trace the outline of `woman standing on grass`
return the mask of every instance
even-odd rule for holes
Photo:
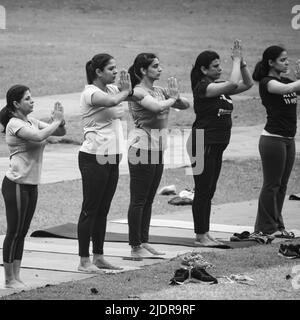
[[[107,216],[116,189],[119,176],[119,163],[121,158],[124,141],[121,120],[124,111],[121,103],[132,93],[130,78],[126,71],[121,71],[119,87],[114,85],[117,73],[116,61],[110,54],[96,54],[86,65],[87,84],[81,95],[80,104],[84,134],[84,140],[79,153],[79,167],[82,177],[83,199],[81,212],[78,223],[78,235],[80,263],[77,270],[87,272],[96,272],[100,269],[118,269],[105,260],[103,254],[103,248],[106,230]],[[90,239],[92,239],[93,249],[93,263],[89,257],[89,249]]]
[[[7,226],[6,236],[3,245],[3,260],[5,275],[5,288],[23,288],[25,286],[20,277],[20,269],[24,245],[24,240],[29,228],[36,206],[38,194],[38,188],[37,186],[40,182],[43,152],[48,137],[52,135],[61,136],[66,133],[63,117],[63,108],[59,102],[55,103],[54,110],[52,114],[52,123],[48,124],[28,116],[33,110],[34,103],[29,88],[23,85],[14,85],[8,91],[6,95],[7,105],[0,111],[0,121],[4,128],[6,142],[8,146],[10,154],[10,159],[9,168],[3,180],[2,189],[6,210]]]
[[[196,114],[196,118],[192,128],[191,135],[187,145],[189,155],[191,160],[195,185],[195,193],[192,207],[194,223],[194,229],[196,236],[195,244],[198,246],[212,246],[222,244],[209,234],[209,230],[211,206],[211,200],[214,195],[222,164],[222,155],[228,144],[230,139],[232,123],[231,115],[233,108],[232,101],[229,95],[237,94],[246,91],[253,85],[250,73],[247,67],[246,63],[243,59],[240,41],[236,40],[232,49],[232,56],[233,64],[230,77],[227,81],[219,82],[222,71],[220,64],[220,57],[215,51],[205,51],[200,53],[191,72],[191,82],[194,100],[194,109]],[[195,154],[196,147],[202,142],[196,141],[197,129],[204,129],[204,168],[202,172],[199,168],[203,158],[203,154]]]
[[[166,147],[168,115],[171,107],[179,109],[186,109],[190,106],[186,98],[180,97],[178,89],[177,80],[174,78],[168,78],[168,89],[164,89],[160,87],[154,86],[154,82],[159,79],[162,71],[158,57],[151,53],[141,53],[135,58],[134,63],[130,68],[129,71],[134,92],[135,102],[129,102],[129,108],[134,121],[135,127],[129,137],[129,144],[128,159],[130,175],[130,203],[128,213],[129,235],[129,243],[132,248],[131,253],[132,257],[142,257],[150,253],[156,255],[162,254],[154,249],[148,244],[149,236],[149,228],[150,224],[153,200],[160,182],[163,171],[163,154]]]
[[[259,198],[257,215],[255,225],[255,232],[261,232],[279,237],[292,238],[294,234],[285,230],[282,214],[282,209],[290,174],[294,163],[295,155],[295,142],[294,137],[296,133],[297,119],[296,111],[297,109],[297,97],[300,93],[300,80],[294,81],[282,76],[288,71],[289,62],[287,52],[285,49],[279,46],[270,46],[264,51],[262,59],[256,66],[252,76],[255,81],[259,81],[259,91],[262,103],[266,109],[267,115],[267,122],[264,128],[259,141],[259,150],[262,162],[263,174],[263,184]],[[296,77],[300,79],[300,62],[298,61],[296,69]]]

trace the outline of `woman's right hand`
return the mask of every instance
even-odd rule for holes
[[[168,79],[168,88],[167,92],[169,97],[175,99],[176,101],[179,97],[179,91],[177,79],[175,77],[171,77],[169,78]]]
[[[53,121],[63,122],[62,121],[64,120],[64,112],[62,104],[60,102],[56,102],[54,105],[54,110],[52,112],[52,117]]]
[[[242,60],[243,58],[242,49],[241,40],[236,39],[234,42],[233,47],[230,49],[232,49],[232,53],[231,56],[233,60]]]
[[[118,85],[119,90],[122,91],[128,91],[130,93],[132,89],[132,87],[129,73],[125,70],[123,68],[120,73],[120,77]]]

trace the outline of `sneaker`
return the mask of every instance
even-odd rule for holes
[[[249,239],[250,233],[251,232],[245,231],[241,232],[243,233],[234,233],[232,237],[230,237],[230,241],[241,241],[247,239]]]
[[[174,277],[171,279],[169,284],[172,285],[179,285],[185,283],[183,282],[189,278],[189,271],[188,269],[180,268],[181,269],[177,269],[174,274]]]
[[[152,247],[147,243],[142,243],[141,247],[145,249],[151,253],[151,254],[156,255],[165,255],[166,253],[158,251],[154,248]]]
[[[203,268],[196,267],[191,270],[191,277],[204,282],[208,282],[213,284],[217,284],[218,282],[216,278],[211,275]]]
[[[279,250],[278,255],[284,257],[288,259],[291,259],[300,258],[300,245],[289,245],[281,244]]]
[[[158,191],[158,195],[176,195],[176,189],[175,185],[169,185],[171,186],[166,186],[161,189]]]

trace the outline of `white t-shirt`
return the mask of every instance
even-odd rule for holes
[[[44,148],[46,144],[46,140],[39,142],[31,141],[18,137],[18,131],[22,128],[27,126],[39,130],[39,120],[32,118],[28,118],[29,122],[13,117],[8,123],[6,129],[6,141],[8,145],[10,156],[9,168],[5,176],[12,181],[21,184],[27,184],[36,185],[40,183],[42,163],[43,154]]]
[[[105,107],[96,107],[92,105],[92,95],[99,90],[102,94],[113,95],[117,94],[119,91],[117,87],[113,85],[107,85],[107,93],[94,85],[86,85],[80,99],[80,105],[84,135],[84,141],[80,149],[80,151],[91,154],[106,155],[123,154],[125,144],[121,120],[119,119],[114,119],[114,113],[115,115],[114,107],[109,108]],[[118,107],[123,106],[120,103]]]

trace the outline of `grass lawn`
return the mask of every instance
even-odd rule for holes
[[[221,278],[218,284],[212,285],[187,283],[181,286],[172,287],[168,285],[169,281],[173,276],[176,269],[180,267],[180,258],[169,261],[145,267],[141,270],[132,271],[115,275],[100,275],[80,281],[63,283],[58,286],[50,286],[1,298],[5,300],[54,300],[119,300],[123,299],[170,300],[200,300],[213,299],[220,300],[261,299],[265,300],[288,299],[300,299],[300,291],[293,288],[292,281],[297,282],[297,275],[293,274],[293,267],[297,265],[297,260],[287,260],[277,255],[279,244],[270,244],[242,249],[211,251],[202,254],[205,259],[215,266],[207,271],[215,277],[229,276],[233,274],[244,274],[254,279],[253,285],[223,283]],[[91,288],[97,288],[98,294],[92,294]],[[290,279],[285,278],[290,275]]]
[[[142,0],[54,0],[50,1],[34,0],[30,1],[16,0],[2,0],[1,4],[6,8],[7,18],[7,30],[0,30],[0,98],[4,98],[7,90],[13,83],[26,83],[32,90],[33,96],[37,96],[81,91],[85,83],[85,63],[96,53],[107,52],[115,56],[120,68],[128,68],[138,53],[148,51],[158,53],[164,70],[162,75],[161,84],[165,86],[167,77],[172,75],[178,77],[182,92],[190,91],[190,83],[189,76],[191,68],[198,54],[205,49],[213,49],[220,53],[225,78],[228,74],[231,66],[230,49],[235,38],[241,38],[245,51],[245,57],[251,69],[261,56],[263,51],[268,45],[280,43],[286,46],[293,62],[300,57],[299,38],[299,31],[291,29],[291,9],[298,1],[292,0],[261,1],[257,0],[244,1],[226,0],[221,2],[217,0],[158,0],[154,1]],[[254,87],[252,92],[258,92]]]

